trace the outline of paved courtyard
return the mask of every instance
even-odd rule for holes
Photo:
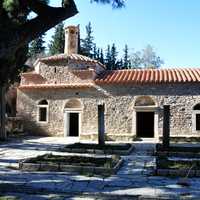
[[[88,176],[58,172],[21,172],[15,169],[18,165],[18,161],[25,158],[40,155],[48,152],[57,153],[56,150],[64,145],[68,143],[74,143],[73,139],[69,140],[62,138],[49,137],[45,138],[28,138],[21,140],[12,141],[6,144],[0,144],[0,195],[14,195],[26,200],[35,199],[85,199],[138,199],[200,199],[200,179],[196,178],[189,179],[190,185],[189,187],[184,187],[177,184],[179,178],[156,177],[152,175],[153,168],[155,167],[155,158],[153,155],[155,145],[154,141],[148,140],[144,141],[134,142],[136,149],[129,156],[123,156],[125,161],[122,167],[117,174],[109,177]]]

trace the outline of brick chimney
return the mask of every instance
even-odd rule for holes
[[[76,54],[78,53],[79,39],[79,26],[69,26],[65,28],[65,51],[64,53],[69,55],[72,54]]]

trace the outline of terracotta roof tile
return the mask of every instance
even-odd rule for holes
[[[59,55],[55,55],[43,58],[40,58],[39,61],[44,62],[48,62],[46,63],[61,61],[61,62],[66,60],[66,61],[70,60],[74,61],[78,63],[82,63],[85,62],[83,63],[97,64],[104,68],[106,67],[101,63],[98,61],[82,55],[78,54],[69,54],[71,55],[63,54],[57,54]]]
[[[83,88],[90,88],[94,86],[94,84],[92,83],[77,83],[73,84],[43,84],[27,85],[23,85],[19,86],[19,89],[68,89]]]
[[[95,83],[100,84],[114,84],[121,83],[123,84],[128,83],[133,84],[154,83],[175,83],[196,82],[200,82],[200,68],[193,69],[191,68],[185,69],[181,68],[179,69],[142,69],[122,70],[106,71],[103,75],[95,80]]]

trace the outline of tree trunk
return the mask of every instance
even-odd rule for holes
[[[170,144],[170,107],[169,105],[165,105],[164,108],[163,124],[163,148],[165,148],[165,149],[169,148]]]
[[[104,135],[105,131],[104,114],[104,105],[98,105],[98,144],[100,145],[104,145],[105,143],[105,133]]]
[[[6,110],[5,95],[6,87],[2,85],[0,87],[0,140],[5,140],[7,139],[6,128],[5,130],[6,120],[6,116],[5,118]]]

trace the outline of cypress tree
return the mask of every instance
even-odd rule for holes
[[[92,26],[90,21],[87,26],[86,24],[86,35],[85,39],[81,39],[81,53],[86,56],[92,58],[93,58],[93,52],[92,52],[94,49],[93,50],[94,46],[94,37],[92,35],[93,31],[92,30]]]
[[[106,64],[107,70],[111,70],[111,52],[110,45],[107,46],[106,55]]]
[[[117,69],[116,62],[117,64],[117,57],[118,53],[115,45],[114,42],[111,48],[111,55],[110,53],[111,61],[111,70],[113,70]]]
[[[100,56],[99,61],[103,64],[105,64],[104,57],[103,49],[101,49],[100,54]]]
[[[64,28],[64,24],[63,22],[59,24],[58,24],[55,29],[54,35],[52,36],[52,40],[50,41],[49,48],[49,54],[51,55],[64,53],[65,37]]]
[[[126,44],[124,49],[124,53],[123,64],[123,69],[128,69],[130,64],[128,63],[130,63],[129,58],[128,49],[128,45]]]

